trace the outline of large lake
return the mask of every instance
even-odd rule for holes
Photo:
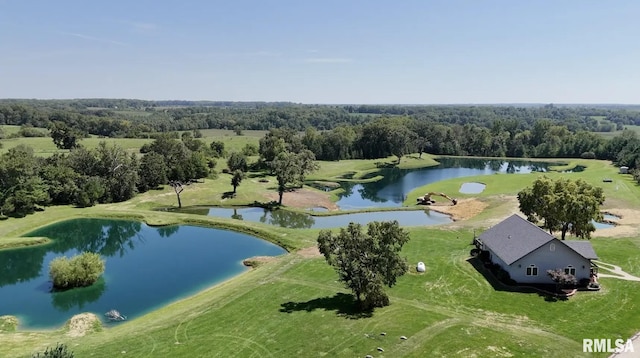
[[[382,179],[376,182],[355,184],[348,182],[342,183],[342,187],[345,191],[340,197],[336,204],[343,210],[377,207],[401,207],[407,194],[418,187],[439,181],[453,178],[501,173],[515,174],[520,173],[543,172],[548,171],[551,164],[540,162],[529,162],[525,161],[469,158],[439,158],[439,165],[431,167],[418,169],[408,169],[386,168],[372,174],[373,176],[382,175]],[[454,198],[456,193],[450,193]]]
[[[133,221],[92,219],[76,219],[51,225],[32,232],[28,236],[45,236],[54,240],[50,245],[0,251],[0,315],[14,315],[20,317],[20,328],[47,328],[61,325],[73,315],[83,312],[92,312],[102,316],[111,309],[116,309],[131,319],[243,272],[248,269],[242,264],[242,259],[254,256],[273,256],[285,253],[284,249],[266,241],[248,235],[225,230],[190,226],[150,227],[142,223]],[[97,252],[106,260],[106,271],[101,280],[89,287],[52,293],[48,273],[48,267],[51,260],[60,256],[69,257],[83,251]]]

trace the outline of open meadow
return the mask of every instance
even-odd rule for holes
[[[413,207],[416,197],[429,191],[452,193],[460,200],[456,210],[466,211],[463,219],[446,225],[409,227],[411,239],[402,252],[410,264],[410,270],[388,291],[391,305],[371,312],[359,312],[354,309],[354,298],[337,279],[337,275],[315,248],[319,229],[288,229],[265,224],[199,215],[155,210],[177,206],[175,193],[171,187],[145,193],[123,203],[98,205],[90,208],[50,207],[21,219],[10,218],[0,223],[0,250],[5,242],[20,242],[20,236],[38,227],[75,217],[98,217],[135,219],[154,225],[187,224],[228,228],[256,235],[286,248],[288,253],[263,263],[245,273],[133,320],[115,324],[89,325],[85,328],[69,325],[52,330],[28,331],[0,322],[0,357],[27,357],[59,342],[64,343],[79,357],[364,357],[368,355],[375,357],[582,357],[582,338],[628,338],[640,330],[640,283],[612,278],[601,278],[603,289],[597,292],[580,292],[566,301],[549,299],[537,293],[516,292],[500,284],[469,256],[473,235],[518,211],[517,192],[530,184],[540,173],[514,175],[498,174],[443,180],[412,190],[403,205]],[[235,198],[226,198],[225,193],[231,190],[229,174],[219,174],[218,178],[187,186],[182,194],[183,206],[233,206],[272,201],[277,188],[273,177],[254,174],[243,181]],[[568,167],[582,165],[586,170],[572,173],[552,172],[548,176],[579,178],[604,188],[606,199],[603,210],[638,216],[640,189],[629,176],[620,175],[609,162],[592,160],[566,160]],[[627,231],[603,236],[596,232],[591,241],[601,261],[618,265],[632,275],[640,276],[640,223],[623,219]],[[345,178],[358,179],[395,159],[324,162],[308,181],[336,182]],[[336,192],[326,192],[306,186],[296,191],[284,193],[286,210],[305,211],[304,200],[293,200],[306,194],[328,203],[335,199]],[[222,138],[230,147],[258,141],[259,136],[228,136],[203,131],[205,138]],[[401,166],[407,168],[434,165],[436,157],[412,155],[403,159]],[[463,182],[482,182],[487,188],[480,194],[459,194]],[[415,264],[420,261],[426,264],[426,273],[416,273]],[[602,178],[614,178],[611,183],[603,183]],[[447,212],[449,207],[433,207]]]
[[[241,135],[237,135],[234,131],[230,130],[212,129],[205,129],[200,131],[202,135],[202,139],[208,147],[213,140],[222,141],[225,145],[225,150],[229,152],[236,151],[241,151],[244,146],[248,144],[258,145],[259,139],[263,137],[266,131],[243,130]],[[47,137],[11,138],[0,139],[1,146],[0,153],[3,153],[20,144],[24,144],[33,148],[35,153],[40,156],[49,156],[55,153],[66,152],[65,150],[61,150],[56,147],[51,137]],[[98,147],[100,142],[105,142],[108,144],[116,144],[130,152],[138,152],[142,145],[153,142],[152,139],[138,138],[106,138],[93,135],[81,140],[80,144],[90,149]],[[7,136],[19,132],[20,126],[6,125],[0,125],[0,127]]]

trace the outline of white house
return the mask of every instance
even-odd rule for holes
[[[519,283],[528,283],[551,284],[553,283],[546,270],[561,269],[575,276],[578,282],[582,279],[590,279],[591,273],[597,273],[597,266],[590,261],[598,258],[590,242],[586,241],[568,240],[562,241],[557,239],[534,224],[515,214],[487,230],[475,239],[476,246],[487,253],[492,263],[500,265],[507,272],[513,280]]]

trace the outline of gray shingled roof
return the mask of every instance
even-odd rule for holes
[[[548,242],[554,239],[551,235],[537,226],[515,214],[492,227],[481,234],[478,238],[488,248],[508,265],[509,265],[533,251]]]
[[[562,241],[562,242],[582,256],[588,259],[593,260],[597,260],[598,258],[590,242],[586,241]]]
[[[481,234],[478,238],[488,248],[508,265],[509,265],[545,244],[554,239],[554,237],[536,225],[515,214],[492,227]],[[559,241],[587,259],[597,259],[597,256],[590,242],[584,241]]]

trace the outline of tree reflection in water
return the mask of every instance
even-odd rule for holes
[[[66,312],[76,307],[81,311],[84,307],[84,306],[99,299],[106,290],[106,285],[103,277],[90,286],[71,289],[52,293],[51,298],[52,305],[59,310]]]

